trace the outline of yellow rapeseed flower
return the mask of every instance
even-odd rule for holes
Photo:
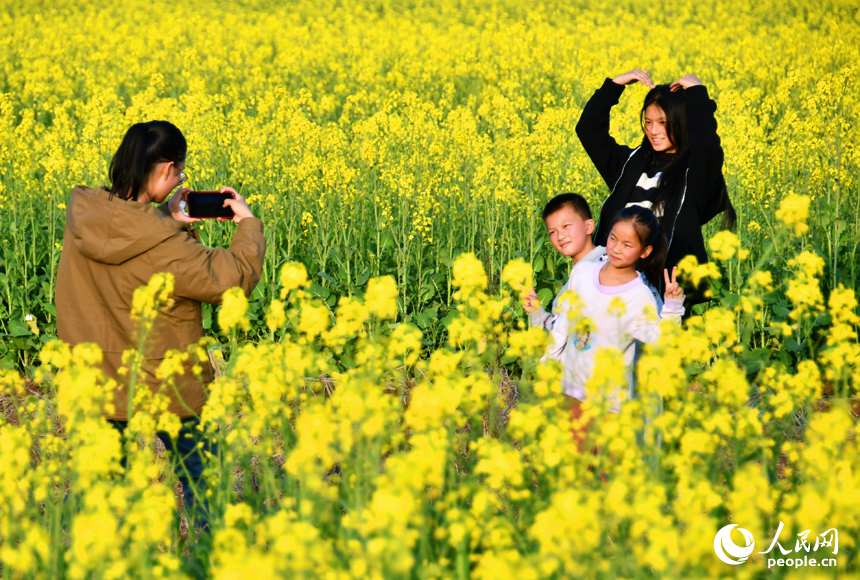
[[[233,287],[224,292],[218,318],[219,324],[224,331],[228,331],[237,328],[247,331],[251,327],[246,315],[248,307],[248,302],[243,290],[238,287]]]
[[[790,227],[796,236],[800,236],[808,231],[808,225],[810,198],[802,195],[790,194],[781,200],[779,208],[776,212],[776,217],[786,225]]]

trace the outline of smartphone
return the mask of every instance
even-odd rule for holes
[[[186,208],[188,216],[194,218],[231,218],[235,215],[232,208],[223,206],[226,199],[234,199],[234,194],[227,192],[224,193],[216,191],[202,191],[200,192],[188,192],[186,199],[187,203]]]

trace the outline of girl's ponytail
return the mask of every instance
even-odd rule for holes
[[[668,249],[668,242],[665,234],[659,223],[659,220],[651,214],[653,220],[654,228],[651,241],[647,245],[652,245],[652,251],[646,258],[639,260],[639,265],[642,271],[651,284],[662,292],[664,279],[663,275]]]
[[[110,164],[109,175],[111,182],[111,192],[127,200],[137,200],[139,195],[145,188],[150,174],[157,164],[166,161],[178,164],[185,160],[187,149],[187,143],[180,130],[171,123],[164,121],[152,121],[145,123],[138,123],[131,126],[126,133]]]
[[[636,269],[644,274],[650,283],[657,289],[661,289],[663,281],[663,271],[668,250],[668,242],[658,220],[651,211],[640,206],[630,206],[618,212],[610,225],[609,232],[618,222],[628,222],[632,224],[643,248],[651,246],[653,251],[645,258],[637,261]]]

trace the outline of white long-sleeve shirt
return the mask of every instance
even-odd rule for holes
[[[558,303],[559,297],[568,289],[568,282],[565,282],[556,296],[553,300],[550,311],[548,311],[542,306],[535,311],[529,314],[529,319],[531,327],[542,327],[550,333],[558,316]],[[597,246],[581,260],[577,264],[588,262],[603,262],[607,261],[606,247],[602,246]],[[649,289],[654,297],[656,302],[658,316],[662,311],[663,305],[663,301],[657,289],[652,285],[648,281],[644,274],[640,273],[640,277]]]
[[[557,317],[559,297],[567,290],[569,279],[567,280],[553,300],[550,311],[548,311],[542,306],[535,311],[529,314],[530,325],[534,327],[542,327],[546,330],[551,332],[555,321]],[[604,246],[597,246],[578,262],[573,266],[587,262],[604,262],[607,260],[606,249]]]
[[[679,324],[684,311],[683,298],[666,300],[658,319],[654,295],[640,277],[620,286],[603,286],[599,279],[600,271],[607,266],[607,262],[580,262],[573,269],[566,285],[567,289],[578,295],[580,301],[583,305],[576,319],[570,320],[570,303],[561,296],[556,305],[557,311],[550,332],[552,339],[544,359],[550,358],[561,361],[563,368],[562,386],[566,394],[583,401],[587,398],[586,382],[593,375],[596,352],[603,348],[615,348],[622,352],[628,375],[627,387],[631,387],[636,342],[649,343],[655,342],[660,334],[660,319],[672,319]],[[580,317],[588,317],[594,323],[595,329],[583,335],[576,332],[576,320]],[[620,316],[610,312],[610,306],[617,297],[624,301],[624,311]],[[614,400],[610,410],[617,412],[620,406],[618,393],[608,395]]]

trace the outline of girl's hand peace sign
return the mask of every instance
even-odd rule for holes
[[[628,85],[637,82],[641,82],[652,89],[655,88],[655,84],[648,75],[648,71],[637,68],[629,72],[619,75],[612,79],[615,84],[622,85]]]
[[[665,288],[664,297],[666,300],[671,299],[683,298],[684,294],[683,290],[678,283],[676,279],[677,267],[673,267],[671,278],[669,277],[668,270],[664,269],[664,274]]]

